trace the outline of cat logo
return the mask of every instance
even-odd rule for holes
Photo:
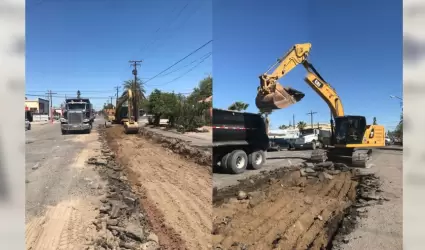
[[[314,79],[313,82],[313,84],[317,86],[319,88],[320,88],[324,85],[317,79]]]

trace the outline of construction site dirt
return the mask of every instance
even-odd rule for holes
[[[363,207],[373,205],[384,200],[375,194],[379,187],[378,179],[372,174],[356,171],[345,166],[328,162],[320,165],[302,164],[288,168],[279,169],[240,181],[239,185],[226,188],[218,191],[214,189],[213,232],[213,249],[337,249],[345,243],[345,236],[353,230],[357,222],[361,217]]]
[[[122,126],[117,125],[105,129],[104,135],[109,146],[114,153],[117,163],[122,166],[131,187],[140,200],[140,206],[146,215],[150,227],[158,238],[160,249],[211,249],[212,211],[211,202],[212,204],[211,190],[212,182],[210,169],[198,163],[207,164],[208,153],[204,154],[192,149],[188,145],[184,146],[182,142],[171,139],[161,138],[157,135],[144,133],[133,135],[124,134]],[[199,163],[193,161],[190,152],[197,154]],[[186,157],[173,152],[178,151]]]

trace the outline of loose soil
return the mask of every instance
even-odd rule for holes
[[[350,232],[355,226],[355,222],[360,219],[358,207],[370,205],[381,198],[377,197],[371,197],[362,188],[366,187],[372,189],[377,187],[376,180],[366,175],[374,180],[363,185],[365,176],[353,170],[349,170],[346,166],[338,169],[331,163],[327,163],[326,168],[315,166],[295,166],[288,169],[281,169],[252,178],[241,181],[239,185],[222,190],[215,190],[214,199],[213,222],[213,244],[215,249],[311,249],[331,249],[344,243],[344,235]],[[367,201],[365,197],[370,197]]]
[[[210,169],[196,163],[186,157],[175,154],[172,149],[168,149],[163,145],[157,144],[155,140],[148,139],[142,135],[125,135],[122,126],[117,125],[105,129],[105,136],[111,149],[115,154],[116,161],[123,169],[133,190],[140,200],[148,220],[153,231],[158,237],[161,249],[211,249],[212,211],[212,203],[211,190],[212,182]],[[181,148],[181,142],[175,141],[173,148]],[[185,152],[191,152],[190,146],[183,146]],[[164,140],[158,141],[164,144]]]

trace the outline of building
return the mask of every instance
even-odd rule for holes
[[[30,111],[35,114],[39,114],[48,115],[49,113],[49,101],[45,99],[39,98],[36,100],[28,100],[26,97],[25,100],[25,110]]]
[[[314,125],[313,123],[313,128],[318,128],[324,130],[331,130],[331,124],[327,123],[315,123]],[[309,123],[307,123],[305,128],[303,129],[311,129],[311,124]]]

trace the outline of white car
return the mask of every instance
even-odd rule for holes
[[[391,143],[391,139],[389,137],[385,137],[385,143],[386,145],[390,145]]]
[[[31,123],[27,120],[29,119],[25,119],[25,132],[27,130],[31,130]]]

